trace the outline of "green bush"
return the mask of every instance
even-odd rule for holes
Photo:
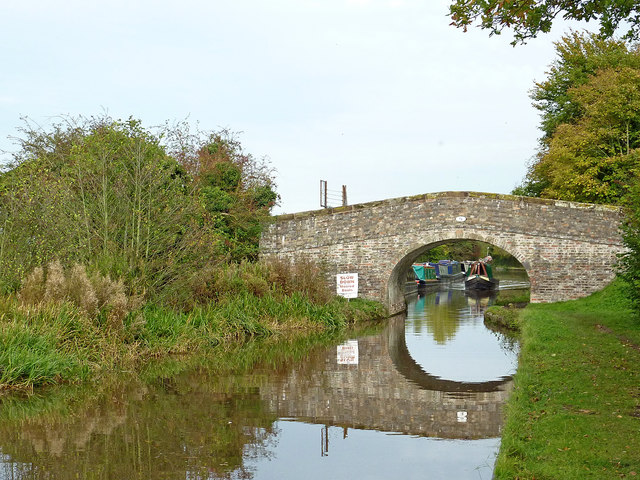
[[[0,174],[0,292],[13,293],[28,273],[57,259],[65,265],[80,264],[124,281],[129,292],[144,292],[148,297],[160,299],[175,291],[184,278],[211,262],[239,261],[257,258],[261,227],[278,198],[268,163],[244,153],[239,142],[227,131],[192,135],[186,125],[158,130],[144,129],[138,120],[119,121],[106,117],[69,118],[45,131],[26,122],[13,165]]]

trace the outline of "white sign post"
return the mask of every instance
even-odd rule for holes
[[[357,298],[358,294],[358,273],[347,273],[345,274],[337,274],[336,279],[337,291],[337,295],[341,296],[348,299],[353,298]]]

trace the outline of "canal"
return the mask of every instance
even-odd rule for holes
[[[354,479],[423,478],[490,479],[500,440],[503,405],[510,392],[517,361],[517,343],[505,335],[485,328],[482,314],[494,297],[470,297],[458,285],[450,289],[409,294],[407,315],[395,317],[373,331],[314,348],[296,361],[266,360],[249,371],[221,372],[213,368],[196,368],[173,375],[160,376],[151,381],[132,380],[115,385],[108,392],[94,395],[86,392],[79,407],[66,414],[21,416],[19,403],[3,402],[4,413],[0,423],[0,479],[299,479]],[[501,280],[502,288],[523,287],[521,279]]]

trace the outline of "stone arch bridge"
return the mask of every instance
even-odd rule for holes
[[[359,296],[382,301],[393,314],[405,308],[403,289],[406,273],[413,261],[422,253],[441,244],[464,239],[478,240],[500,247],[514,256],[525,268],[531,282],[531,302],[552,302],[582,297],[602,288],[613,279],[616,255],[624,250],[619,230],[621,213],[618,207],[477,192],[444,192],[384,200],[342,207],[277,216],[263,232],[260,243],[261,257],[295,260],[306,259],[324,263],[335,287],[335,273],[359,273]]]

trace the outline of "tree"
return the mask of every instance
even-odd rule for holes
[[[622,68],[601,70],[584,85],[568,90],[568,97],[582,114],[574,123],[564,123],[559,126],[549,141],[546,149],[532,169],[539,178],[543,178],[546,184],[541,192],[541,196],[596,203],[618,203],[627,192],[638,172],[640,145],[640,69]]]
[[[198,203],[193,201],[193,190],[184,169],[164,151],[159,138],[146,130],[135,120],[117,121],[107,118],[74,120],[55,126],[52,132],[27,128],[13,168],[0,177],[0,218],[8,227],[2,231],[2,241],[5,246],[0,257],[4,279],[14,283],[28,270],[56,259],[66,263],[77,262],[103,270],[111,275],[137,281],[141,290],[168,283],[176,273],[176,266],[198,243],[193,237],[206,234],[204,229],[190,229],[199,210]]]
[[[272,170],[265,159],[257,159],[244,151],[236,136],[227,130],[223,130],[203,135],[197,134],[189,136],[183,129],[179,150],[181,162],[193,176],[201,198],[208,215],[207,220],[224,237],[223,250],[230,260],[239,261],[244,259],[257,260],[259,239],[263,225],[271,210],[278,200]]]
[[[623,243],[628,250],[620,256],[618,266],[618,274],[625,282],[628,287],[629,295],[637,310],[640,310],[640,183],[636,182],[626,199],[624,206],[625,216],[622,226]]]
[[[262,167],[245,154],[236,140],[225,142],[226,133],[213,133],[195,137],[192,149],[176,149],[175,139],[189,136],[178,128],[156,132],[146,129],[136,120],[122,121],[104,118],[68,119],[48,131],[26,124],[12,167],[0,175],[0,290],[13,291],[26,272],[57,259],[68,265],[77,262],[117,278],[125,278],[131,290],[157,293],[214,260],[255,258],[262,223],[277,198],[266,162]]]
[[[569,90],[583,85],[600,70],[608,68],[628,67],[640,70],[640,53],[637,47],[630,48],[625,41],[614,39],[603,39],[597,35],[591,33],[577,32],[572,31],[555,44],[556,58],[550,66],[547,77],[544,81],[535,83],[530,95],[536,108],[541,112],[541,123],[540,128],[543,132],[542,145],[550,139],[559,125],[565,123],[573,123],[581,114],[581,110],[572,100],[569,95]]]
[[[600,203],[618,203],[626,193],[637,172],[640,123],[640,53],[637,48],[629,48],[626,43],[611,39],[603,40],[594,35],[573,32],[555,45],[559,56],[551,67],[546,80],[536,84],[531,95],[542,114],[541,129],[544,133],[536,161],[531,165],[522,185],[514,190],[515,194]]]
[[[629,0],[577,0],[573,1],[559,0],[455,0],[450,6],[450,15],[454,26],[467,30],[469,26],[477,22],[481,28],[489,30],[491,35],[500,33],[506,28],[512,29],[514,33],[513,44],[523,43],[541,33],[549,32],[556,18],[560,16],[567,20],[589,21],[596,20],[600,25],[600,36],[611,38],[619,27],[626,28],[624,38],[628,40],[637,40],[640,35],[640,6],[637,2]]]
[[[542,192],[543,196],[598,203],[618,203],[627,192],[638,171],[638,149],[640,145],[640,70],[623,68],[601,70],[587,84],[569,91],[570,96],[583,113],[575,123],[562,124],[550,140],[546,151],[535,168],[540,176],[547,180],[548,185]]]

